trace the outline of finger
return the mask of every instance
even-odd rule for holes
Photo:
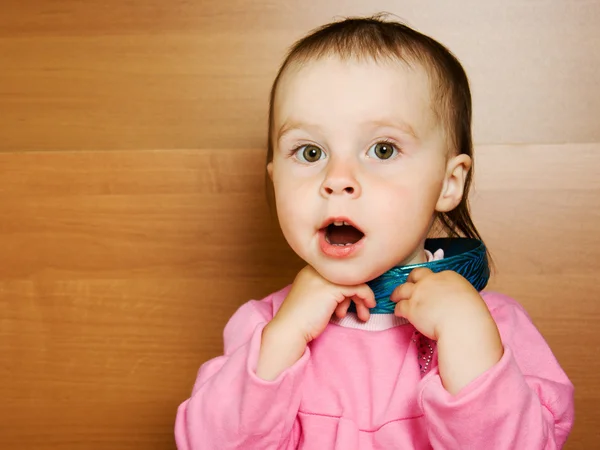
[[[420,268],[413,269],[410,273],[407,279],[407,281],[409,281],[415,283],[419,282],[419,281],[433,273],[432,270],[426,267],[418,267]]]
[[[415,284],[411,282],[407,282],[394,289],[394,290],[390,296],[390,300],[396,302],[409,299],[412,297],[415,288]]]
[[[408,300],[400,300],[396,305],[394,310],[394,314],[395,316],[404,318],[408,319],[410,314],[410,301]]]
[[[367,307],[361,299],[355,297],[354,299],[358,318],[364,322],[368,321],[368,320],[370,316],[370,312],[369,307]]]
[[[351,303],[351,299],[350,298],[346,298],[340,303],[339,303],[335,310],[335,314],[339,319],[344,318],[347,314],[347,312]]]
[[[376,306],[376,302],[374,294],[370,287],[365,284],[361,285],[355,286],[342,293],[349,297],[359,299],[363,303],[369,308],[373,308]]]

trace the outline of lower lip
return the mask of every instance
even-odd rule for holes
[[[340,259],[347,258],[351,256],[359,250],[363,245],[364,237],[357,242],[353,244],[341,246],[337,245],[330,244],[326,239],[326,230],[319,230],[319,243],[321,251],[327,256]]]

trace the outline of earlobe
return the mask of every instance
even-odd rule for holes
[[[272,161],[267,164],[267,172],[272,182],[273,180],[273,163]]]
[[[436,207],[436,211],[441,212],[447,212],[456,208],[461,201],[464,194],[465,183],[467,178],[468,173],[471,168],[472,162],[471,158],[465,154],[460,154],[449,160],[447,164],[444,182]]]

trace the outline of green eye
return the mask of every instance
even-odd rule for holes
[[[375,157],[381,160],[386,160],[392,157],[397,151],[394,145],[386,142],[380,142],[373,145],[369,150],[368,155],[372,157]]]
[[[297,153],[297,156],[301,161],[311,163],[317,162],[325,156],[323,151],[318,147],[314,145],[307,145],[300,148]]]

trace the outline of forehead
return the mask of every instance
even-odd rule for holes
[[[401,61],[343,60],[336,57],[327,57],[307,62],[301,65],[297,64],[288,67],[281,78],[275,97],[274,110],[275,133],[291,122],[309,121],[325,125],[329,123],[342,123],[347,126],[356,125],[364,121],[391,121],[405,124],[416,134],[426,134],[436,122],[432,107],[429,76],[420,64],[409,65]]]

